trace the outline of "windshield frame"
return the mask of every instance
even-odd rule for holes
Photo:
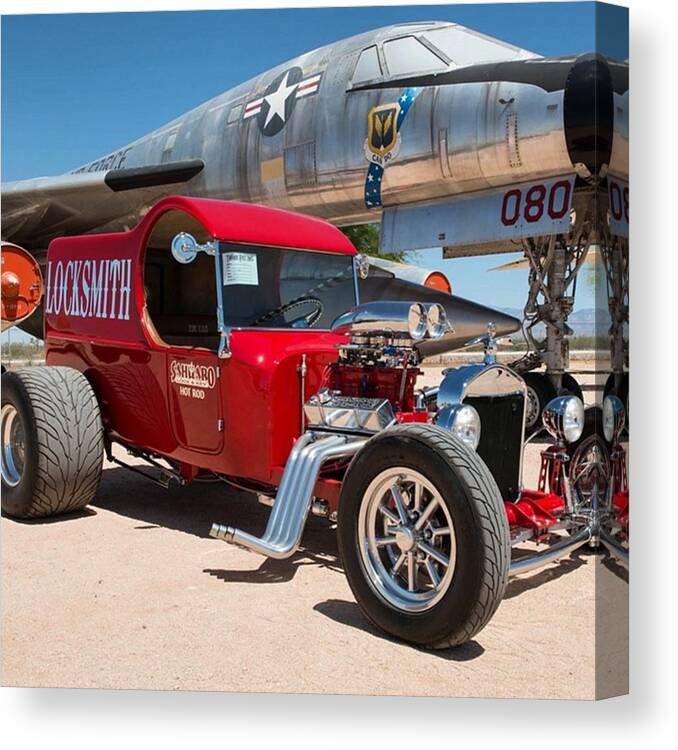
[[[358,263],[360,258],[359,254],[350,255],[346,253],[295,247],[287,247],[248,243],[239,243],[231,241],[216,240],[214,253],[217,297],[217,326],[220,338],[218,350],[218,358],[227,358],[231,357],[230,344],[230,335],[234,331],[285,332],[294,334],[307,333],[330,332],[332,328],[320,327],[316,328],[274,327],[265,327],[249,325],[230,325],[226,324],[223,276],[224,263],[223,255],[236,249],[241,251],[245,248],[266,249],[283,252],[290,251],[333,257],[342,256],[351,261],[352,271],[354,305],[360,305],[359,278]]]

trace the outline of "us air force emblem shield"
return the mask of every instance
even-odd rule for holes
[[[373,107],[368,113],[368,131],[365,143],[365,156],[369,161],[383,166],[398,155],[401,139],[398,130],[398,123],[401,105],[397,102]]]

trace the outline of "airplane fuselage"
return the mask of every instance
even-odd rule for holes
[[[590,61],[548,61],[521,51],[511,73],[505,62],[496,68],[497,77],[508,71],[516,80],[494,80],[490,64],[423,74],[424,86],[402,84],[387,70],[383,44],[405,36],[427,42],[427,30],[446,25],[390,27],[352,38],[300,56],[226,92],[133,143],[79,168],[76,172],[116,170],[201,159],[205,169],[176,191],[196,196],[243,200],[312,214],[340,225],[378,221],[383,207],[436,201],[484,190],[593,170],[594,149],[576,129],[595,129],[595,110],[582,115],[592,85]],[[382,73],[371,80],[361,80],[357,67],[363,54],[374,47]],[[614,93],[617,117],[627,112],[622,91]],[[104,223],[110,230],[129,223],[136,217],[129,215]],[[623,157],[625,133],[615,134],[615,150]],[[458,82],[447,86],[443,78],[456,74]],[[584,90],[584,102],[578,101],[576,86]],[[478,67],[478,75],[467,74]]]

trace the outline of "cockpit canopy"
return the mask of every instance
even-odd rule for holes
[[[364,48],[359,56],[352,78],[352,85],[356,86],[375,81],[411,75],[433,73],[478,64],[515,60],[534,59],[540,55],[459,25],[436,24],[404,25],[401,33]]]

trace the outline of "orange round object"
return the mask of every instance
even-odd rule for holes
[[[1,297],[0,314],[3,331],[12,326],[23,321],[31,315],[40,303],[43,291],[43,280],[39,265],[35,259],[23,248],[8,242],[2,242],[1,253]]]
[[[2,273],[1,282],[2,297],[13,300],[18,297],[20,289],[20,279],[16,274],[10,271],[6,271]]]
[[[452,288],[450,283],[446,276],[442,273],[437,271],[434,271],[425,279],[424,286],[451,294],[452,292]]]

